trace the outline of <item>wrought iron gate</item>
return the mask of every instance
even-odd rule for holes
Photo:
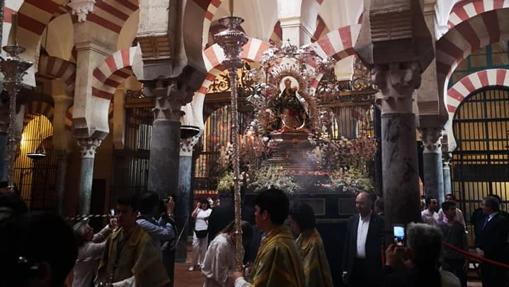
[[[126,122],[124,148],[114,151],[114,169],[113,190],[112,194],[118,195],[129,194],[146,191],[148,180],[150,149],[150,142],[152,130],[153,118],[152,110],[153,104],[152,99],[140,98],[138,94],[126,92],[125,116]],[[110,197],[110,205],[112,199]]]
[[[466,98],[459,107],[454,117],[453,128],[457,143],[457,147],[452,156],[453,192],[460,201],[460,204],[468,219],[474,210],[479,207],[483,198],[490,194],[495,194],[501,197],[503,201],[502,208],[507,210],[507,201],[509,197],[509,89],[502,87],[491,87],[477,91]]]

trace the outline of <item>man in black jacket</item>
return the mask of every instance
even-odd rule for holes
[[[493,196],[489,196],[484,198],[482,207],[485,217],[480,234],[478,242],[479,250],[480,254],[485,256],[486,258],[505,263],[509,262],[504,250],[507,250],[509,231],[509,223],[507,218],[500,213],[499,200]],[[502,286],[501,284],[505,279],[505,274],[507,271],[501,268],[487,264],[481,264],[481,276],[483,287]]]
[[[370,194],[362,192],[356,197],[355,206],[358,213],[348,220],[346,238],[342,264],[343,280],[346,285],[352,287],[375,287],[381,285],[383,277],[382,261],[384,226],[384,220],[373,212],[373,200]]]

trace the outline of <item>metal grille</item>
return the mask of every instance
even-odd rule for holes
[[[148,180],[150,149],[150,142],[152,130],[153,117],[152,108],[145,106],[127,106],[125,111],[126,113],[125,144],[124,149],[115,151],[115,163],[114,194],[129,194],[146,191]]]
[[[195,161],[194,180],[194,190],[195,194],[214,194],[216,189],[218,177],[221,176],[218,172],[218,161],[221,147],[225,147],[231,140],[231,126],[230,107],[229,105],[225,105],[212,113],[205,123],[204,133],[200,140],[201,151],[198,155]]]
[[[468,218],[476,208],[480,207],[481,199],[490,194],[496,194],[503,199],[502,209],[507,210],[507,201],[509,197],[509,89],[501,87],[483,89],[471,95],[463,101],[455,115],[453,123],[453,128],[457,143],[457,148],[453,153],[452,161],[453,183],[453,190]]]
[[[57,160],[53,150],[52,143],[53,127],[50,121],[44,115],[37,115],[24,128],[20,145],[20,152],[15,163],[15,169],[14,182],[20,192],[21,196],[30,208],[34,210],[54,210],[57,206],[57,196],[55,188],[57,165]],[[26,156],[28,153],[36,151],[43,144],[46,151],[46,157],[42,159],[33,160]]]
[[[331,134],[331,139],[338,139],[342,136],[351,139],[356,138],[361,135],[365,135],[374,136],[373,119],[373,109],[369,106],[360,106],[358,107],[348,106],[333,107],[332,110],[334,117],[332,121]]]

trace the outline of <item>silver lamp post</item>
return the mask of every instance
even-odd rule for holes
[[[9,166],[8,181],[9,187],[12,191],[14,187],[14,167],[20,136],[18,132],[16,120],[16,104],[17,94],[20,90],[23,78],[27,71],[32,65],[32,63],[24,60],[18,56],[25,51],[25,48],[18,46],[15,40],[14,45],[8,45],[3,48],[7,55],[6,57],[1,57],[0,62],[0,68],[4,76],[4,80],[3,85],[9,96],[9,116],[8,139],[8,156]],[[15,25],[12,29],[16,29]]]
[[[229,73],[231,92],[231,107],[232,129],[233,160],[234,190],[235,224],[235,252],[236,266],[240,271],[242,267],[243,257],[241,219],[241,206],[239,156],[239,133],[238,110],[237,75],[237,69],[242,67],[243,64],[240,55],[242,48],[248,41],[247,37],[240,28],[240,24],[244,21],[241,17],[230,16],[219,19],[219,23],[223,25],[226,29],[214,35],[215,40],[224,51],[225,59],[222,63],[224,67],[228,69]]]

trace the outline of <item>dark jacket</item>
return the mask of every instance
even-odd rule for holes
[[[492,259],[503,262],[509,262],[509,258],[505,258],[508,256],[502,251],[507,250],[509,231],[509,221],[507,217],[500,213],[497,213],[486,225],[481,231],[478,243],[480,249],[484,251],[486,257]]]
[[[384,227],[384,220],[379,216],[373,213],[372,214],[370,220],[366,241],[365,249],[366,253],[366,266],[368,266],[369,270],[365,270],[366,274],[373,277],[373,280],[381,279],[383,275],[383,268],[382,257],[383,249]],[[357,230],[360,216],[358,214],[349,218],[347,225],[347,232],[343,254],[342,267],[342,271],[348,272],[348,274],[352,274],[355,259],[357,250]]]

